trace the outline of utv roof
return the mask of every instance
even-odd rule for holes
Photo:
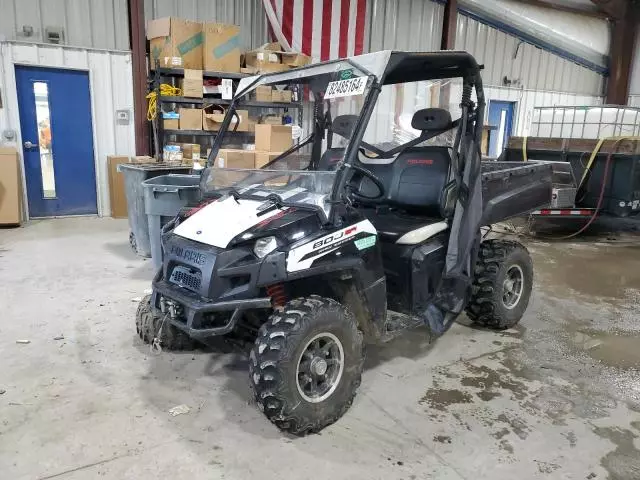
[[[243,78],[240,82],[237,92],[242,92],[247,87],[265,83],[274,83],[285,82],[304,77],[334,72],[339,64],[349,63],[365,72],[375,75],[382,85],[437,79],[475,76],[481,68],[472,55],[463,51],[408,52],[385,50],[367,54],[313,64],[285,72],[259,75]]]
[[[419,53],[421,52],[409,52],[391,51],[382,79],[382,84],[391,84],[435,79],[474,76],[480,69],[474,57],[469,53],[462,51],[442,51]]]

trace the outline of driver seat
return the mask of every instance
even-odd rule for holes
[[[446,146],[427,145],[407,148],[400,153],[391,164],[360,163],[381,181],[385,189],[385,196],[382,202],[361,202],[365,205],[360,211],[374,225],[382,241],[405,245],[416,245],[449,228],[447,219],[452,213],[445,210],[443,195],[449,180],[452,161],[452,150]],[[412,126],[423,131],[434,130],[442,130],[443,126],[451,125],[451,118],[448,111],[441,109],[424,109],[416,112],[412,120]],[[367,178],[363,178],[360,187],[362,191],[374,192],[378,189]]]

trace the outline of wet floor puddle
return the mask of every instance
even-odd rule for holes
[[[542,245],[534,243],[529,246],[533,256],[537,285],[544,291],[552,295],[561,297],[567,293],[575,292],[585,297],[585,300],[597,302],[599,298],[628,300],[632,292],[640,290],[640,246],[598,246],[587,243]]]
[[[571,338],[573,345],[579,349],[583,350],[592,358],[609,366],[621,368],[640,368],[640,336],[631,334],[623,334],[615,332],[588,331],[586,332],[578,331],[573,334]]]

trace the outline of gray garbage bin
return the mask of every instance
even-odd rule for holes
[[[200,175],[191,175],[171,174],[152,178],[143,182],[145,212],[147,216],[152,259],[155,267],[160,268],[162,264],[161,233],[162,226],[172,219],[182,207],[189,205],[195,205],[201,200],[200,184]]]
[[[118,171],[124,175],[125,189],[127,200],[128,219],[130,228],[130,234],[129,241],[134,251],[139,255],[145,257],[151,257],[151,249],[147,216],[145,212],[144,203],[144,191],[142,186],[142,182],[148,179],[163,175],[172,174],[184,174],[188,173],[191,167],[189,166],[153,164],[131,164],[127,163],[118,165]]]

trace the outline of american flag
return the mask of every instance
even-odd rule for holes
[[[367,0],[263,0],[264,7],[272,34],[285,50],[290,51],[301,52],[312,57],[314,62],[347,57],[364,53],[364,37]]]

